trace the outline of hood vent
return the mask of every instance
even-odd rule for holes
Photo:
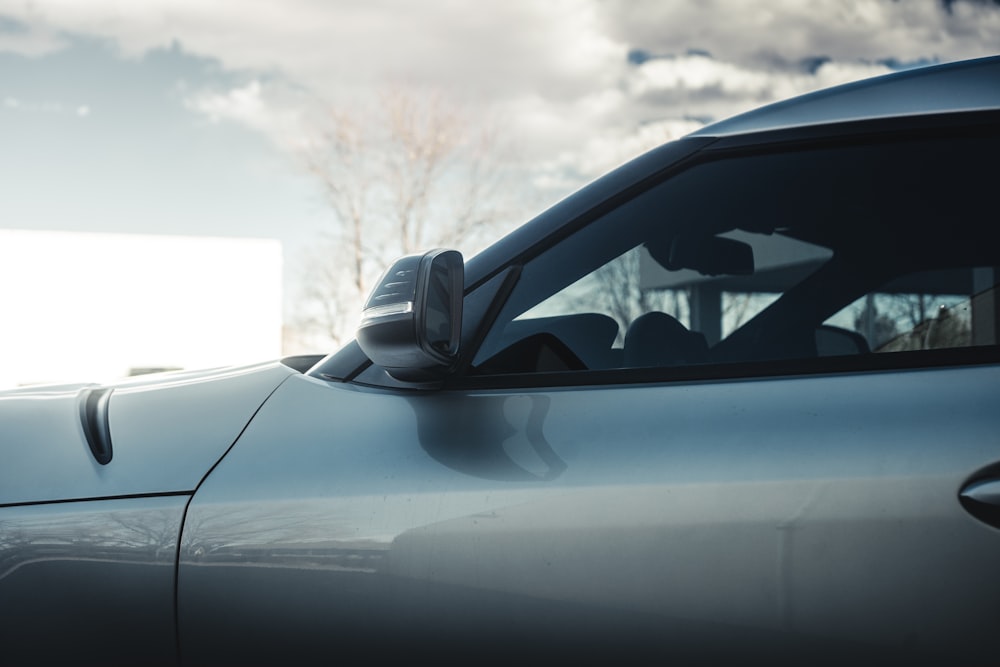
[[[80,407],[80,413],[84,434],[96,461],[104,466],[112,460],[112,446],[108,413],[108,409],[112,388],[83,389]]]

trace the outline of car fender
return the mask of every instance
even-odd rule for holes
[[[281,382],[295,371],[275,361],[268,364],[139,378],[108,386],[87,385],[38,387],[0,392],[0,455],[5,463],[0,468],[0,506],[70,500],[191,492],[234,442],[261,405]],[[110,459],[102,464],[88,440],[86,401],[97,392],[108,395],[98,417],[110,439]]]

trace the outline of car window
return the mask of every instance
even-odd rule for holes
[[[1000,238],[988,174],[981,167],[997,149],[996,133],[981,137],[941,137],[816,147],[708,160],[661,182],[526,262],[518,282],[473,360],[473,372],[481,375],[562,371],[690,367],[831,358],[898,352],[929,352],[973,346],[996,346],[997,269],[1000,265]],[[906,364],[924,363],[907,356]]]
[[[992,319],[984,316],[995,312],[992,306],[997,300],[993,267],[966,268],[920,272],[902,276],[861,297],[828,319],[826,325],[836,326],[861,336],[869,350],[877,353],[957,348],[997,344],[997,333]]]

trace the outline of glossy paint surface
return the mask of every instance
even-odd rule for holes
[[[636,647],[671,655],[685,647],[801,658],[819,647],[841,656],[983,656],[1000,624],[1000,584],[991,574],[1000,558],[1000,533],[976,521],[961,508],[957,493],[971,473],[1000,460],[1000,439],[994,415],[1000,368],[986,367],[732,382],[550,390],[401,394],[293,378],[280,388],[194,498],[183,534],[179,575],[180,634],[184,660],[212,663],[231,650],[241,627],[241,652],[276,658],[292,644],[316,657],[387,635],[413,650],[499,641],[565,651]]]
[[[84,437],[80,416],[80,387],[19,390],[0,393],[0,450],[4,463],[0,468],[0,505],[22,503],[184,491],[192,490],[232,443],[260,405],[279,383],[295,371],[277,363],[123,382],[110,396],[109,413],[113,458],[106,466],[97,463]]]
[[[173,664],[176,656],[173,609],[176,545],[187,496],[127,499],[0,508],[0,639],[4,664]]]
[[[1000,56],[990,57],[930,67],[918,68],[830,88],[765,106],[706,126],[689,136],[717,137],[772,129],[856,120],[971,110],[996,109],[1000,104]]]

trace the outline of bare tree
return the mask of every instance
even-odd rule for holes
[[[329,108],[315,136],[301,152],[302,164],[317,178],[333,217],[328,234],[319,239],[302,265],[306,268],[295,326],[339,343],[352,336],[362,302],[374,280],[393,258],[436,246],[446,246],[469,252],[485,239],[484,231],[495,231],[503,218],[514,217],[504,191],[505,169],[496,134],[440,95],[419,96],[396,88],[381,95],[374,109]]]

